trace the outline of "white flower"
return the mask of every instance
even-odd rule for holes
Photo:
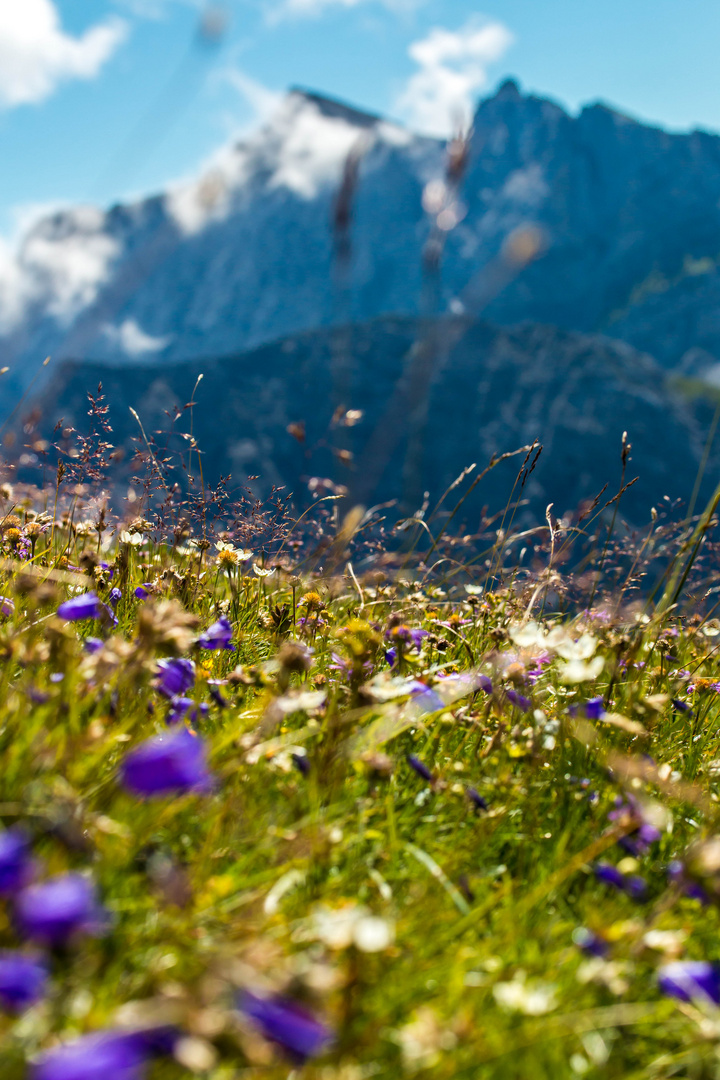
[[[520,648],[532,648],[537,647],[543,650],[547,648],[548,635],[546,633],[537,622],[531,620],[524,624],[511,626],[509,629],[509,634],[513,642]]]
[[[120,534],[120,539],[121,543],[128,544],[135,547],[142,545],[145,541],[144,535],[138,533],[133,533],[123,530]]]
[[[495,984],[493,991],[493,995],[500,1006],[510,1011],[515,1011],[534,1016],[542,1015],[556,1008],[555,988],[551,984],[536,983],[526,984],[524,972],[518,972],[512,981]]]
[[[583,682],[595,680],[602,672],[604,665],[604,657],[598,656],[587,662],[581,659],[573,659],[561,665],[559,671],[562,683],[574,685]]]
[[[388,921],[380,917],[369,915],[360,918],[356,921],[353,932],[354,945],[361,951],[369,953],[385,951],[394,941],[394,925]]]
[[[593,635],[586,633],[582,634],[580,638],[575,641],[567,637],[556,642],[552,641],[554,630],[548,637],[549,645],[564,659],[569,661],[578,660],[587,660],[594,656],[598,642]]]
[[[339,909],[319,908],[314,912],[314,931],[316,938],[320,940],[329,948],[339,950],[347,948],[353,945],[359,950],[365,952],[382,952],[394,942],[394,927],[393,923],[381,917],[372,915],[362,905],[350,904]]]
[[[259,566],[257,564],[253,564],[252,568],[254,573],[259,577],[265,577],[269,576],[274,573],[274,569],[270,569]]]

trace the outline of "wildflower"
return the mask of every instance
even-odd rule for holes
[[[237,564],[237,556],[235,552],[232,548],[226,547],[220,551],[217,557],[218,565],[226,569],[229,569]]]
[[[720,1006],[720,964],[698,961],[675,961],[661,967],[658,972],[658,984],[662,993],[685,1002],[699,1001]]]
[[[85,639],[83,646],[84,651],[90,654],[94,654],[103,648],[104,642],[100,639],[92,636]]]
[[[109,600],[114,610],[122,597],[122,593],[121,589],[117,587],[113,587],[109,595]]]
[[[493,685],[491,679],[487,675],[481,674],[477,678],[477,683],[478,687],[488,694],[493,694]]]
[[[600,958],[606,957],[610,950],[609,944],[604,938],[584,927],[578,927],[573,932],[572,937],[575,944],[582,952],[589,956]]]
[[[152,593],[153,589],[152,583],[147,582],[135,588],[134,593],[135,597],[142,600],[147,598]]]
[[[601,697],[597,697],[585,702],[584,707],[585,716],[589,719],[598,721],[605,713],[603,698]]]
[[[301,754],[297,752],[294,752],[290,755],[294,765],[303,776],[306,777],[310,774],[311,768],[310,762],[305,754]]]
[[[169,698],[182,694],[193,686],[195,681],[195,665],[191,660],[183,658],[173,658],[158,660],[158,672],[156,686],[160,693]]]
[[[207,629],[197,640],[197,644],[202,648],[210,650],[226,650],[235,651],[235,646],[231,645],[232,635],[232,628],[230,623],[226,616],[221,616],[218,620]]]
[[[254,573],[257,577],[262,578],[267,577],[271,575],[275,572],[274,568],[270,568],[262,567],[254,563],[252,567]]]
[[[433,781],[433,774],[421,760],[417,756],[410,754],[407,755],[407,760],[413,770],[422,778],[429,782]]]
[[[69,621],[73,621],[91,618],[98,618],[105,607],[94,592],[90,592],[75,597],[61,604],[57,611],[58,616]]]
[[[667,873],[669,880],[680,886],[685,895],[692,899],[698,900],[702,904],[707,906],[710,902],[710,897],[708,893],[701,885],[694,881],[687,875],[685,865],[679,860],[672,860],[667,868]]]
[[[539,983],[526,983],[524,972],[517,972],[512,981],[497,983],[493,988],[493,995],[500,1006],[509,1011],[521,1012],[527,1015],[536,1016],[542,1015],[553,1010],[556,1006],[555,988],[551,984]]]
[[[307,612],[314,611],[320,612],[325,609],[325,605],[320,595],[316,592],[311,591],[301,597],[298,606],[306,608]]]
[[[477,809],[487,811],[489,807],[486,801],[474,787],[468,786],[466,789],[467,796]]]
[[[622,891],[625,884],[625,877],[620,870],[611,864],[602,862],[596,864],[593,869],[597,879]]]
[[[126,756],[121,768],[121,782],[132,793],[142,796],[165,795],[207,790],[210,784],[210,775],[207,768],[205,746],[202,740],[185,728],[171,734],[164,734],[150,738]]]
[[[63,945],[78,933],[94,933],[100,929],[106,914],[97,899],[92,881],[78,873],[67,873],[27,887],[18,895],[16,903],[16,916],[20,929],[28,938],[50,946]]]
[[[525,713],[529,711],[532,707],[530,699],[523,695],[512,689],[505,690],[506,698],[520,711]]]
[[[623,874],[618,868],[609,863],[599,862],[593,868],[594,872],[597,879],[619,890],[625,892],[634,899],[639,900],[644,898],[647,888],[645,880],[641,876]]]
[[[15,611],[15,605],[12,599],[0,595],[0,612],[7,617],[9,617],[13,615]]]
[[[593,681],[600,675],[604,667],[604,660],[602,656],[596,656],[587,661],[579,657],[571,659],[559,666],[560,679],[563,683],[572,685],[587,681]]]
[[[526,674],[528,682],[533,686],[544,673],[544,668],[552,662],[552,656],[547,652],[543,652],[531,660],[534,666],[528,669]]]
[[[37,1002],[44,994],[48,976],[47,966],[43,960],[16,951],[2,950],[0,954],[0,1007],[11,1013],[21,1012]]]
[[[209,706],[205,703],[198,704],[191,698],[181,696],[172,698],[172,704],[166,718],[168,724],[171,725],[177,723],[186,716],[191,722],[197,722],[201,717],[205,717],[209,711]]]
[[[24,886],[28,881],[31,871],[31,862],[28,838],[24,832],[17,828],[11,828],[0,832],[0,895],[10,895]]]
[[[31,1080],[117,1080],[140,1080],[145,1074],[145,1067],[152,1057],[172,1052],[172,1047],[179,1037],[173,1029],[165,1028],[158,1031],[138,1032],[110,1031],[98,1033],[83,1037],[49,1051],[35,1064],[30,1075]]]
[[[288,673],[304,674],[311,667],[313,660],[313,650],[303,643],[296,641],[287,641],[282,646],[277,655],[277,660],[281,667]],[[332,655],[337,660],[336,654]]]
[[[410,685],[411,700],[419,707],[422,712],[427,713],[435,712],[444,708],[445,704],[440,696],[433,690],[420,680],[414,680]]]
[[[266,1038],[282,1047],[295,1062],[302,1063],[322,1053],[332,1041],[332,1035],[327,1026],[293,1000],[279,996],[271,997],[261,997],[247,990],[240,995],[239,1008],[260,1030]]]

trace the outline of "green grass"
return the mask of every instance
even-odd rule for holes
[[[96,563],[97,538],[59,526],[39,537],[31,565],[21,562],[5,520],[1,592],[16,604],[0,629],[0,819],[5,827],[21,823],[31,832],[39,878],[73,869],[91,873],[111,920],[103,936],[83,936],[52,956],[49,995],[19,1017],[0,1015],[0,1077],[26,1076],[26,1063],[60,1042],[118,1026],[172,1023],[185,1035],[175,1055],[152,1064],[152,1076],[187,1076],[187,1065],[212,1080],[299,1075],[326,1080],[359,1080],[364,1077],[505,1078],[718,1076],[719,1011],[701,1000],[681,1003],[659,993],[656,970],[671,958],[719,960],[717,906],[703,906],[667,881],[667,864],[687,856],[708,894],[720,891],[703,846],[717,828],[719,736],[714,625],[674,606],[659,614],[622,594],[597,592],[592,609],[571,575],[551,611],[547,576],[494,573],[487,582],[470,560],[465,571],[429,576],[413,558],[397,573],[354,572],[340,556],[324,575],[266,556],[272,575],[258,578],[251,569],[217,564],[218,551],[115,540]],[[131,748],[164,729],[168,705],[154,686],[157,658],[180,654],[196,660],[195,700],[210,706],[197,724],[216,781],[210,793],[142,800],[122,789],[118,769]],[[291,996],[325,1021],[335,1034],[331,1049],[299,1070],[236,1009],[243,987]],[[117,629],[57,617],[58,602],[93,588],[105,600],[115,583],[122,588]],[[616,798],[632,796],[660,826],[661,838],[634,861],[616,843],[640,823],[630,815],[609,820]],[[640,901],[597,880],[591,866],[602,859],[647,880]],[[190,641],[225,611],[232,621],[236,652],[199,650]],[[583,927],[606,938],[610,951],[604,961],[585,957],[572,938]],[[587,682],[563,682],[564,665],[580,635],[591,635],[571,679],[601,658]],[[405,635],[400,626],[427,630],[421,650],[406,645],[392,671],[384,652]],[[422,712],[407,680],[420,679],[444,697],[444,707]],[[0,948],[21,948],[9,901],[0,903]],[[307,671],[287,669],[287,641],[298,639],[314,651]],[[588,720],[572,706],[602,696],[610,719]],[[545,650],[537,636],[555,627],[557,638],[535,682],[528,676]],[[106,639],[96,655],[82,650],[88,633]],[[434,775],[428,783],[407,762],[415,754]],[[528,713],[511,703],[508,689],[532,699]],[[225,708],[209,694],[209,679],[220,679]],[[466,787],[478,789],[489,809],[475,809]],[[305,776],[290,755],[304,751],[310,769]],[[143,581],[154,585],[146,601],[133,595]],[[477,688],[479,672],[492,679],[493,693]],[[690,702],[692,712],[674,711],[672,699]],[[363,927],[380,951],[364,950]],[[21,539],[31,518],[20,514]]]

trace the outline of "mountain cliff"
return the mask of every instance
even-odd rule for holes
[[[647,520],[652,505],[664,505],[663,496],[687,498],[704,448],[707,412],[666,384],[663,370],[648,356],[609,339],[535,325],[506,329],[453,316],[437,325],[409,317],[384,316],[364,324],[306,332],[237,355],[187,362],[134,365],[68,362],[60,368],[38,404],[45,433],[58,421],[87,430],[87,390],[95,391],[100,380],[110,406],[114,444],[125,451],[124,478],[139,467],[130,463],[140,431],[127,406],[137,409],[146,432],[155,434],[161,460],[187,450],[185,409],[199,374],[203,375],[193,406],[193,432],[203,453],[205,481],[212,484],[230,472],[236,487],[252,476],[255,491],[268,494],[272,484],[282,485],[304,503],[311,477],[332,478],[365,504],[393,498],[414,511],[428,489],[433,500],[473,461],[482,467],[495,455],[541,440],[545,448],[522,493],[525,519],[542,520],[547,504],[553,501],[557,515],[596,495],[607,481],[611,495],[619,484],[621,434],[627,429],[633,446],[629,475],[641,477],[624,499],[623,512],[639,523]],[[476,524],[483,503],[495,510],[505,505],[523,455],[490,472],[467,507],[470,528]],[[357,361],[345,389],[351,406],[363,416],[350,430],[332,430],[333,398],[330,376],[348,352]],[[416,363],[418,343],[433,341],[420,450],[412,450],[410,414],[415,381],[423,376]],[[341,444],[354,455],[349,467],[341,466],[329,448]],[[304,439],[300,444],[287,429],[302,424]],[[413,489],[413,475],[421,477],[421,489]]]
[[[447,147],[441,141],[418,137],[395,124],[298,89],[289,93],[275,115],[254,135],[223,150],[200,177],[133,205],[69,210],[40,221],[24,238],[10,272],[0,277],[0,359],[22,380],[45,356],[134,362],[175,361],[240,351],[306,329],[393,313],[415,315],[421,308],[424,249],[438,218],[433,204],[447,179]],[[438,292],[438,310],[459,310],[468,286],[486,273],[514,228],[532,225],[543,239],[541,255],[483,299],[484,315],[503,325],[532,321],[622,339],[672,368],[689,349],[701,348],[719,359],[720,137],[706,133],[673,134],[641,124],[599,104],[572,116],[550,100],[524,95],[509,81],[477,108],[466,164],[447,218]],[[333,214],[349,161],[355,161],[357,176],[346,188],[350,258],[343,281],[338,278]]]

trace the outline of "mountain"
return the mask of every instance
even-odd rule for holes
[[[590,105],[574,117],[549,100],[524,94],[510,80],[479,105],[457,193],[445,186],[449,154],[441,141],[415,136],[400,126],[306,91],[290,91],[273,117],[252,136],[223,150],[200,177],[147,200],[102,211],[84,206],[39,221],[24,238],[14,263],[0,275],[0,358],[21,384],[44,357],[143,362],[168,362],[237,352],[305,329],[423,310],[423,261],[438,206],[446,199],[437,310],[461,310],[464,303],[503,326],[529,321],[622,339],[671,368],[691,349],[701,348],[720,359],[720,275],[720,137],[702,132],[675,134],[641,124],[602,105]],[[538,257],[485,288],[511,231],[531,225],[541,241]],[[339,190],[344,190],[350,258],[345,276],[337,273],[338,235],[332,224]]]
[[[628,476],[641,476],[625,497],[622,513],[645,523],[652,505],[663,505],[663,497],[688,496],[703,450],[707,416],[666,382],[665,372],[648,356],[609,339],[535,325],[506,329],[461,317],[425,322],[412,317],[383,316],[363,324],[305,332],[236,355],[170,364],[159,362],[136,365],[68,362],[57,370],[38,404],[44,432],[59,420],[87,431],[87,390],[94,392],[100,380],[110,408],[114,444],[125,451],[125,479],[133,474],[132,456],[140,431],[127,406],[137,409],[146,433],[169,432],[176,408],[180,410],[175,432],[189,429],[185,409],[199,375],[204,375],[193,400],[193,431],[202,450],[206,483],[215,484],[220,476],[231,472],[235,486],[259,474],[252,487],[267,495],[272,484],[282,485],[306,502],[310,477],[333,478],[366,504],[395,498],[414,511],[427,488],[435,501],[463,468],[475,462],[482,468],[494,453],[509,452],[540,438],[545,448],[521,495],[528,505],[518,520],[542,520],[547,503],[554,502],[556,514],[573,509],[609,482],[608,498],[619,487],[621,434],[627,429],[633,446]],[[524,454],[490,472],[466,507],[469,528],[475,526],[484,503],[496,510],[505,505]],[[354,428],[332,430],[333,388],[348,354],[357,362],[343,391],[362,418]],[[413,461],[410,416],[420,397],[422,449]],[[158,447],[187,453],[187,441],[178,435],[154,435]],[[339,465],[328,445],[343,445],[355,454],[350,468]],[[287,429],[303,423],[306,432],[302,444]]]

